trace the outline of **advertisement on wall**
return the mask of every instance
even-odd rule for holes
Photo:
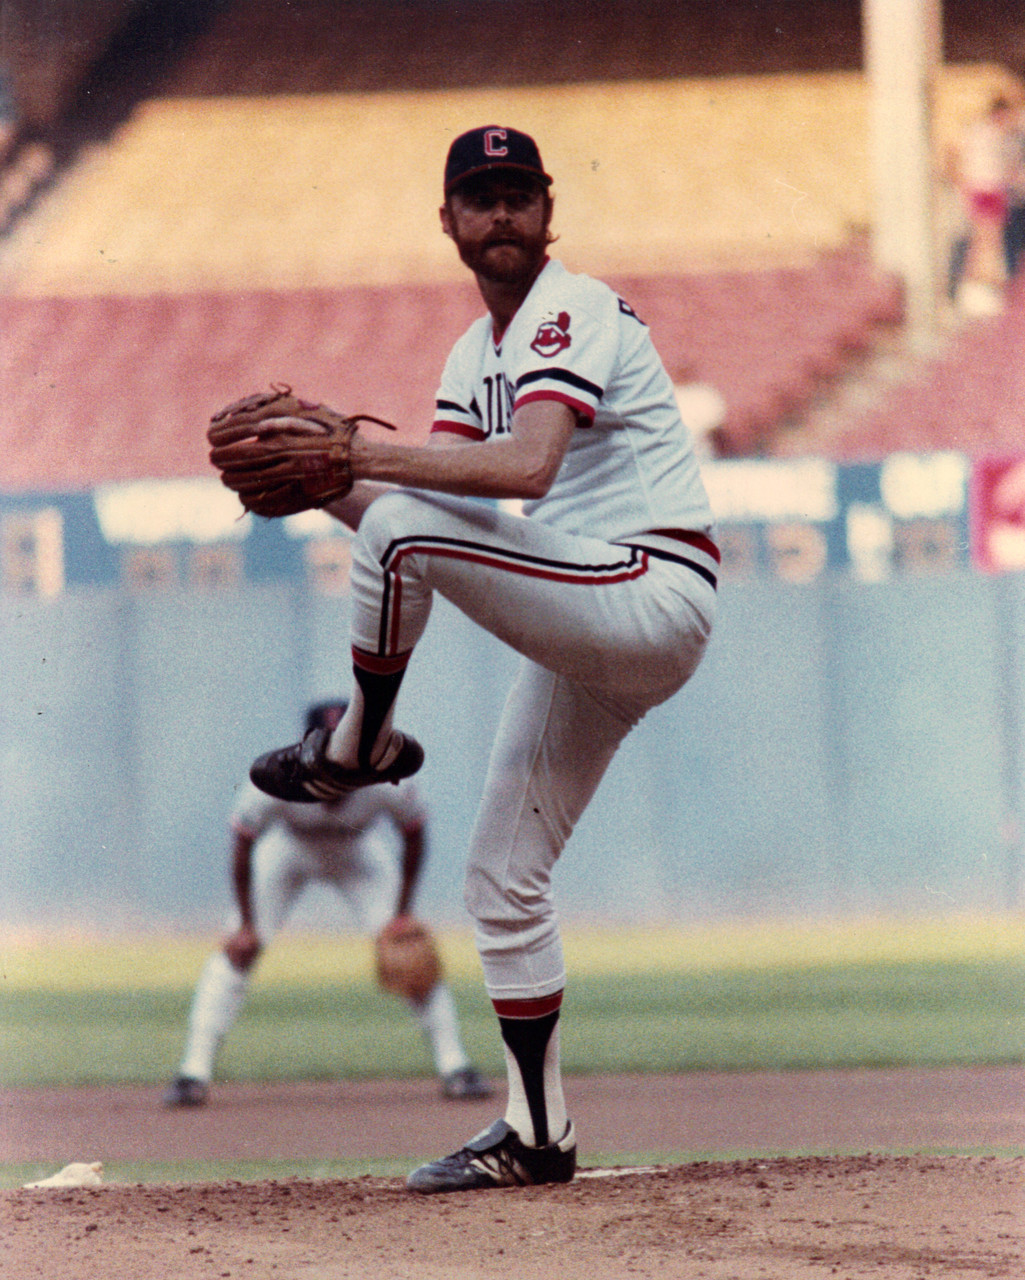
[[[972,568],[989,573],[1025,571],[1025,455],[974,460],[953,451],[896,454],[871,463],[840,463],[823,458],[722,460],[705,463],[703,472],[716,520],[725,582],[764,577],[795,584],[810,583],[830,572],[867,582],[882,582],[894,577]],[[125,585],[134,590],[188,587],[211,589],[279,578],[302,578],[327,594],[347,591],[351,534],[323,512],[314,511],[282,520],[263,520],[244,513],[234,496],[213,477],[189,480],[141,481],[99,487],[90,493],[0,495],[0,591],[53,597],[78,585]]]
[[[978,567],[987,572],[1025,571],[1025,456],[1004,456],[978,460],[973,466],[971,492],[971,533],[973,560]]]
[[[738,577],[762,574],[797,583],[812,581],[828,570],[843,572],[863,581],[882,581],[902,573],[939,572],[970,564],[970,462],[953,451],[927,454],[899,453],[873,463],[840,464],[819,458],[787,460],[740,460],[709,464],[704,472],[724,554],[724,575]]]

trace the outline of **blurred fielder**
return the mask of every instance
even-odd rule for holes
[[[332,886],[342,896],[357,925],[374,937],[378,952],[378,977],[387,988],[403,995],[428,1044],[444,1097],[469,1100],[489,1097],[491,1090],[467,1057],[462,1041],[454,1002],[435,956],[413,955],[414,972],[393,980],[382,971],[382,950],[391,948],[390,937],[418,934],[415,946],[421,948],[425,931],[410,915],[425,852],[425,812],[415,787],[407,782],[401,786],[368,788],[329,803],[295,805],[272,799],[248,783],[237,799],[230,818],[233,835],[232,869],[235,909],[231,930],[221,949],[211,955],[201,973],[192,1001],[186,1043],[179,1071],[163,1097],[168,1107],[200,1106],[206,1102],[219,1047],[240,1013],[258,955],[271,941],[304,889],[315,881]],[[307,711],[306,729],[337,725],[345,703],[316,704]],[[401,866],[378,828],[382,822],[392,825],[401,843]]]
[[[604,283],[568,271],[548,256],[553,200],[535,140],[512,128],[485,125],[456,137],[447,154],[440,224],[475,277],[487,311],[455,344],[442,375],[429,447],[393,445],[320,421],[304,421],[302,407],[253,426],[254,398],[234,426],[231,406],[211,420],[211,459],[251,511],[284,515],[294,501],[323,507],[358,531],[353,545],[351,642],[355,683],[350,707],[335,731],[319,730],[254,762],[250,776],[262,790],[285,799],[310,802],[413,775],[423,762],[420,744],[392,726],[395,699],[437,591],[523,657],[500,722],[469,851],[465,898],[505,1050],[509,1090],[505,1115],[458,1151],[414,1170],[407,1186],[422,1193],[570,1181],[576,1169],[576,1139],[562,1088],[558,1022],[566,977],[550,872],[621,742],[645,713],[677,692],[697,670],[713,627],[719,558],[710,510],[689,433],[680,418],[671,381],[640,317]],[[471,499],[524,499],[522,517]]]

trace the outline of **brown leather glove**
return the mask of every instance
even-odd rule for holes
[[[375,953],[377,977],[380,986],[385,990],[419,1002],[430,992],[442,975],[440,958],[431,932],[423,922],[412,916],[407,915],[394,918],[385,925],[375,939]]]
[[[207,433],[211,462],[221,473],[222,482],[236,493],[246,510],[269,518],[280,517],[323,506],[348,494],[353,484],[350,462],[351,442],[360,422],[370,421],[394,430],[393,425],[368,415],[344,416],[324,405],[313,404],[295,396],[286,384],[273,384],[269,392],[256,393],[231,403],[212,417]]]

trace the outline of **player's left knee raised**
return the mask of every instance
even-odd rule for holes
[[[396,489],[379,497],[370,505],[360,522],[359,539],[378,555],[382,554],[394,539],[416,531],[417,523],[417,513],[423,506],[422,500],[415,494]]]

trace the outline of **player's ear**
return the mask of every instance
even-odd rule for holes
[[[451,238],[454,238],[454,233],[452,215],[447,202],[439,208],[439,214],[441,225],[443,232]]]

